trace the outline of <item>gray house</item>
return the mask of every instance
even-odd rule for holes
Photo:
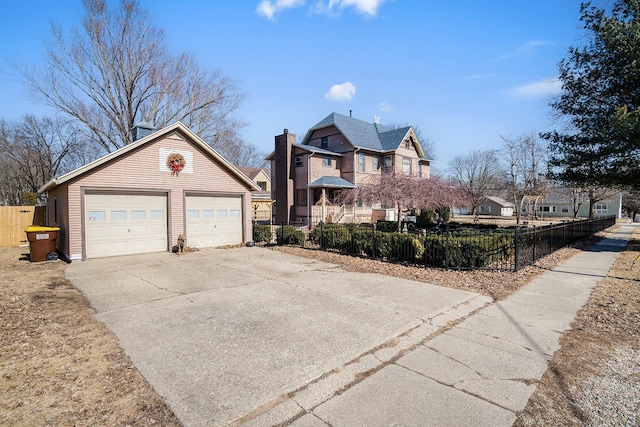
[[[513,216],[515,207],[513,203],[508,202],[503,199],[499,197],[490,196],[484,198],[478,207],[478,214],[481,215],[504,216]]]

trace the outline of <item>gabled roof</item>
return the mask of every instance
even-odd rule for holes
[[[214,159],[217,161],[232,174],[239,178],[243,182],[252,190],[260,190],[260,187],[211,147],[185,125],[179,121],[168,126],[140,139],[103,156],[93,161],[46,183],[37,192],[42,193],[62,184],[72,180],[94,169],[123,155],[139,148],[163,136],[178,130],[185,134],[190,140],[201,148]]]
[[[410,126],[397,129],[389,129],[378,123],[369,123],[352,117],[346,116],[334,112],[309,129],[300,145],[307,145],[314,131],[326,128],[332,126],[336,127],[354,148],[380,152],[385,152],[392,151],[398,148],[411,129]],[[418,140],[414,140],[419,157],[424,157],[424,153]]]
[[[512,209],[515,205],[514,204],[503,199],[499,197],[492,196],[488,196],[483,200],[488,200],[493,202],[503,207],[512,207]]]
[[[256,176],[261,172],[264,171],[265,175],[270,179],[270,169],[266,168],[262,168],[246,167],[239,166],[238,169],[243,173],[253,180],[255,180]]]
[[[332,176],[323,176],[308,185],[309,188],[355,188],[354,184],[340,177]]]

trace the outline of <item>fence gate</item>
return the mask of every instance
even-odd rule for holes
[[[0,247],[15,246],[19,246],[24,244],[28,244],[25,228],[34,223],[34,206],[0,206]]]

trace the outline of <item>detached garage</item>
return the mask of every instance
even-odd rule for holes
[[[238,244],[251,240],[251,191],[259,190],[255,183],[221,156],[184,125],[179,122],[138,140],[97,160],[49,182],[38,191],[47,195],[47,224],[60,227],[57,241],[58,249],[70,259],[82,259],[168,251],[175,245],[180,234],[185,234],[187,246],[202,248]]]

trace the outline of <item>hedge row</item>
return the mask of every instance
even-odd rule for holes
[[[485,267],[495,263],[507,261],[514,256],[513,241],[513,233],[479,233],[473,230],[461,232],[422,236],[405,233],[380,232],[369,227],[355,226],[347,226],[339,224],[324,224],[313,229],[309,236],[311,240],[326,249],[336,249],[348,254],[416,263],[439,267],[462,269]]]

